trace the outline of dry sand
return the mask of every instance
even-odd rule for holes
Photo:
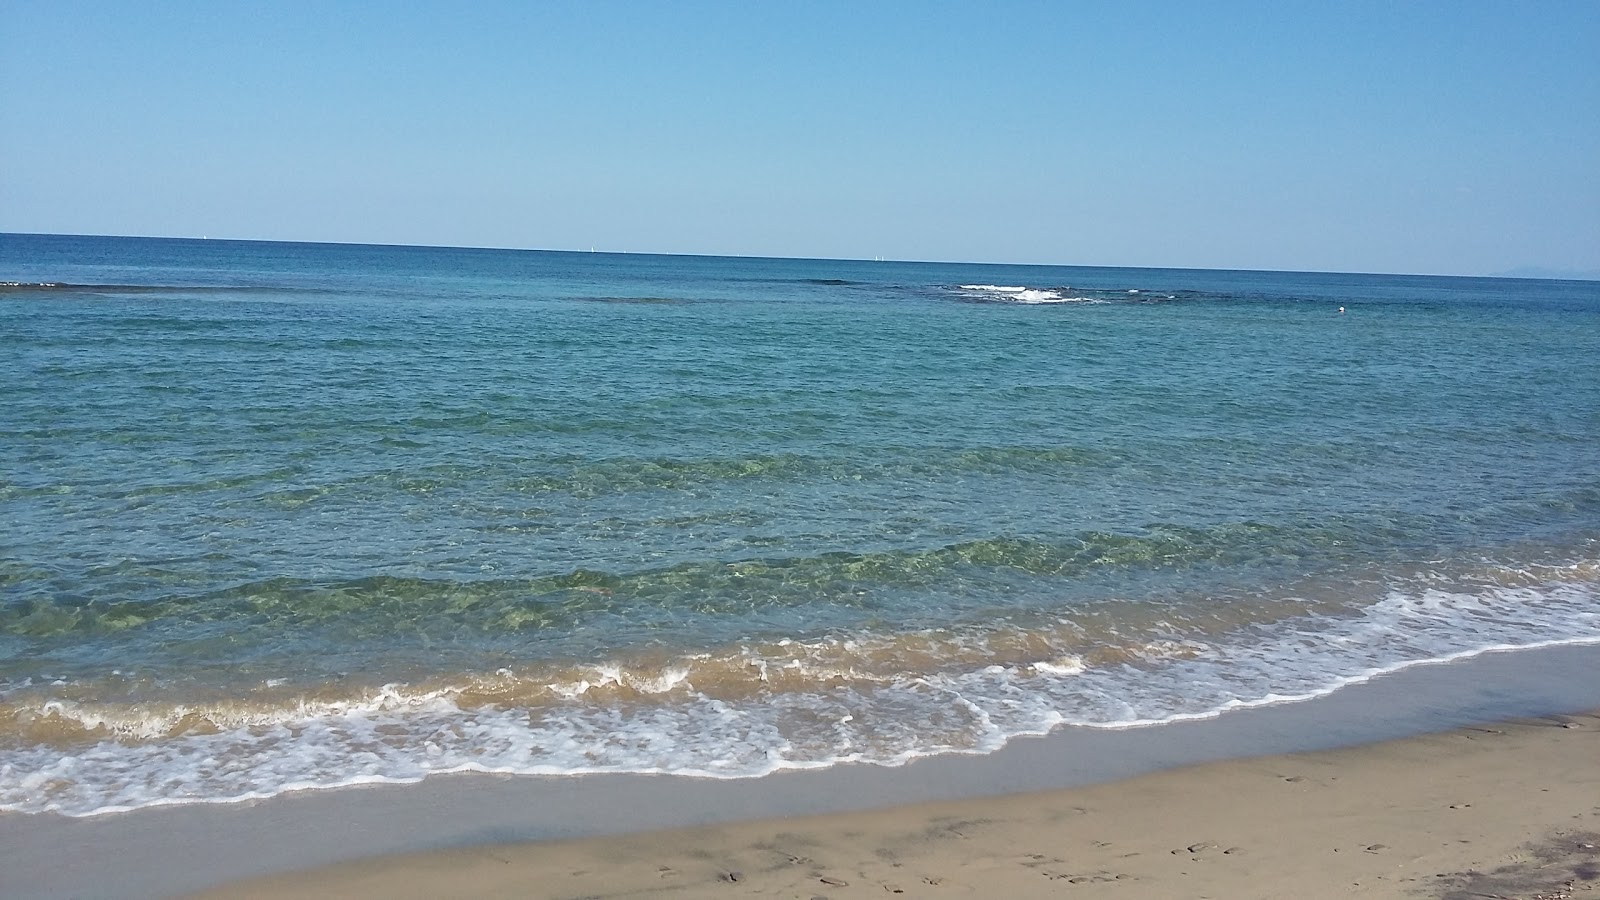
[[[1521,720],[1338,750],[1208,763],[1091,787],[903,807],[885,811],[790,818],[575,841],[485,847],[381,858],[240,883],[201,896],[213,898],[297,897],[703,897],[856,898],[860,897],[1391,898],[1600,898],[1600,714]]]

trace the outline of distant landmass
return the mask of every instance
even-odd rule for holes
[[[1577,270],[1571,269],[1562,269],[1532,266],[1524,266],[1504,271],[1490,273],[1490,277],[1553,279],[1578,280],[1600,280],[1600,269]]]

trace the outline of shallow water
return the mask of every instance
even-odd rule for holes
[[[732,777],[849,761],[893,763],[937,752],[981,752],[1065,724],[1119,728],[1322,694],[1374,673],[1499,648],[1600,641],[1600,283],[1593,282],[748,259],[0,235],[0,530],[0,810],[87,813],[468,770],[514,772],[661,771]]]

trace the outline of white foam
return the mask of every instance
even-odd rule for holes
[[[593,689],[614,686],[623,687],[643,694],[665,694],[681,687],[688,688],[693,686],[688,683],[690,666],[682,665],[669,667],[654,675],[643,675],[625,670],[622,666],[614,664],[593,666],[592,679],[584,678],[574,681],[550,683],[547,688],[560,696],[570,699],[580,697]]]
[[[1042,661],[1033,663],[1032,667],[1035,671],[1050,675],[1077,675],[1086,671],[1087,667],[1081,657],[1067,655],[1051,661]]]
[[[1086,296],[1070,296],[1063,291],[1070,289],[1051,289],[1031,288],[1026,286],[984,285],[959,285],[961,290],[977,294],[989,300],[1033,305],[1042,304],[1071,303],[1100,303],[1106,301]]]
[[[176,709],[144,721],[134,714],[116,718],[82,705],[49,700],[38,711],[106,728],[111,737],[67,748],[38,746],[0,751],[0,810],[81,816],[177,803],[243,801],[295,790],[416,781],[436,773],[471,771],[511,774],[660,773],[729,778],[855,762],[895,765],[936,753],[990,753],[1016,736],[1043,734],[1064,723],[1097,728],[1129,728],[1221,715],[1229,710],[1312,699],[1389,672],[1497,651],[1600,642],[1600,588],[1576,566],[1570,578],[1523,584],[1458,587],[1421,578],[1392,586],[1361,612],[1338,618],[1310,616],[1200,641],[1178,633],[1138,645],[1127,662],[1098,664],[1070,652],[1012,664],[978,661],[965,670],[890,674],[852,671],[836,661],[847,646],[870,650],[889,639],[882,636],[775,644],[777,658],[749,651],[752,693],[746,700],[717,699],[695,690],[692,659],[643,674],[604,664],[571,684],[549,685],[550,706],[464,706],[461,691],[388,685],[361,700],[290,705],[276,712],[206,711],[218,729],[169,735]],[[810,680],[806,690],[780,690],[753,674],[803,669],[816,676],[833,667],[841,677]],[[631,703],[594,690],[601,683],[652,698]]]

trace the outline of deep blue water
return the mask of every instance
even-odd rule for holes
[[[0,234],[0,374],[0,809],[89,812],[474,769],[511,772],[662,771],[732,776],[855,760],[892,763],[930,753],[990,751],[1012,736],[1063,726],[1125,726],[1322,693],[1384,670],[1492,649],[1600,639],[1600,282],[687,257]]]

